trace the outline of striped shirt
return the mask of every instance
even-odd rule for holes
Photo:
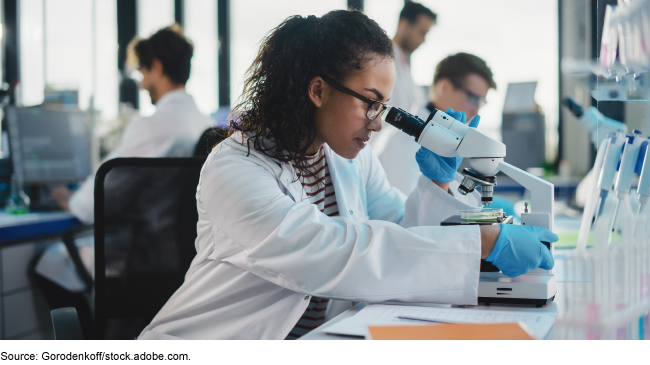
[[[307,158],[307,167],[310,172],[314,173],[314,176],[309,176],[308,172],[298,172],[299,179],[308,198],[310,203],[316,205],[320,211],[329,216],[339,216],[334,189],[324,153],[322,147],[317,154]]]
[[[304,172],[299,172],[298,176],[301,183],[310,203],[316,205],[319,210],[329,216],[339,216],[333,184],[329,172],[325,155],[322,148],[315,156],[308,157],[307,162],[307,167],[310,172],[314,172],[314,177]],[[296,339],[321,325],[325,322],[325,313],[329,299],[312,297],[310,303],[302,316],[286,338],[288,340]]]

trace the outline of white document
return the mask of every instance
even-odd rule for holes
[[[448,323],[505,323],[518,322],[532,336],[538,339],[543,339],[550,330],[555,320],[556,313],[537,311],[522,311],[488,310],[460,308],[449,308],[393,305],[383,305],[378,304],[366,306],[355,315],[322,330],[328,334],[363,337],[367,337],[369,333],[367,326],[372,325],[386,326],[391,325],[430,325],[435,323],[400,319],[401,316]]]

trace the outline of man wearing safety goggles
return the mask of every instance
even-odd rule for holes
[[[458,111],[463,111],[467,116],[468,121],[478,114],[480,108],[486,104],[486,96],[489,90],[497,87],[490,69],[484,60],[471,54],[465,53],[457,53],[444,59],[436,66],[433,83],[429,89],[427,110],[431,111],[435,108],[442,110],[452,109]]]

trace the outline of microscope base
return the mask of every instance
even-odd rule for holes
[[[481,272],[479,281],[478,292],[478,303],[499,303],[536,305],[538,307],[546,305],[553,301],[556,294],[556,282],[553,274],[543,273],[530,273],[516,277],[509,277],[499,272]]]

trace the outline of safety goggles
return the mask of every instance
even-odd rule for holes
[[[467,100],[470,104],[474,106],[478,106],[480,108],[484,106],[487,102],[488,101],[484,98],[468,90],[463,86],[460,84],[456,82],[452,81],[453,86],[458,90],[460,90],[464,92],[467,98]]]

